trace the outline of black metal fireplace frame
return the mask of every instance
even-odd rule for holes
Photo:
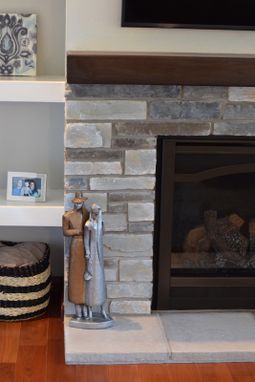
[[[255,277],[238,277],[238,287],[237,284],[237,278],[230,277],[198,278],[179,278],[171,277],[170,266],[170,262],[172,226],[173,201],[175,178],[175,157],[176,153],[191,144],[202,143],[211,145],[216,143],[219,148],[222,145],[234,146],[236,151],[242,152],[244,145],[249,147],[249,153],[255,156],[255,137],[240,136],[236,137],[224,136],[211,136],[200,137],[174,136],[170,137],[162,136],[158,136],[157,147],[157,168],[156,197],[156,208],[154,234],[154,260],[153,264],[154,268],[152,308],[159,310],[178,309],[201,308],[199,301],[205,299],[207,294],[215,295],[215,297],[223,296],[222,302],[216,307],[221,308],[235,308],[240,307],[255,308],[255,299],[253,298],[255,291]],[[184,302],[182,308],[177,299],[177,303],[170,304],[170,290],[176,290],[178,295],[181,290],[180,297]],[[244,301],[242,290],[248,298]],[[209,304],[204,307],[206,308],[214,307]],[[234,295],[234,301],[228,296]],[[193,288],[193,294],[188,293]],[[197,301],[192,302],[192,298]]]

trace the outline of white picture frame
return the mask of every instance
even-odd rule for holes
[[[46,174],[42,174],[30,172],[8,172],[7,181],[7,200],[11,201],[34,202],[44,202],[46,199],[46,192],[47,176]]]

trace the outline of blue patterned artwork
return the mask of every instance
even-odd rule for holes
[[[32,76],[36,75],[36,63],[37,41],[37,34],[36,15],[32,14],[24,15],[11,13],[7,14],[0,13],[0,76]]]

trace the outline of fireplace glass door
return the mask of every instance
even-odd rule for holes
[[[155,230],[158,234],[157,256],[155,258],[154,307],[160,309],[247,308],[255,307],[255,238],[255,142],[246,140],[214,139],[173,139],[163,138],[159,144],[159,154],[157,204],[157,225]]]

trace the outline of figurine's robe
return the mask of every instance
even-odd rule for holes
[[[91,276],[90,280],[86,281],[86,290],[85,301],[86,305],[91,306],[96,306],[103,305],[106,300],[106,292],[104,272],[103,245],[103,224],[97,221],[91,219],[86,222],[85,227],[85,246],[87,253],[90,253],[90,258],[87,262],[87,271]]]
[[[85,253],[84,242],[84,225],[89,216],[87,209],[83,209],[82,213],[78,211],[74,210],[69,211],[64,214],[63,219],[63,231],[64,235],[68,237],[72,237],[70,247],[69,260],[68,283],[68,297],[69,301],[75,304],[79,305],[83,305],[85,302],[85,285],[84,274],[86,267]],[[82,232],[77,236],[77,231]]]

